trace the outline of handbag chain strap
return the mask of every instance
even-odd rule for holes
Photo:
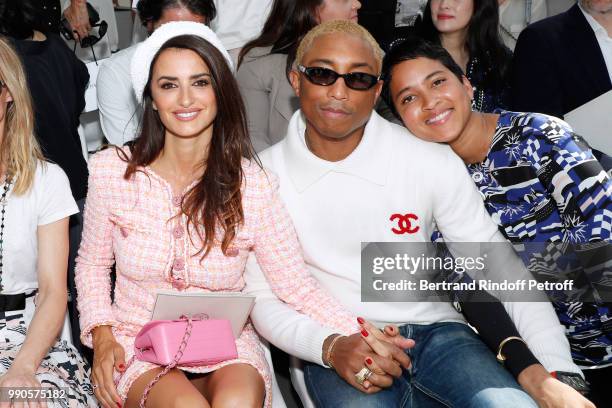
[[[145,404],[149,393],[155,384],[166,374],[172,369],[178,365],[178,363],[183,355],[189,339],[190,338],[193,325],[191,316],[182,316],[181,318],[187,320],[187,326],[182,340],[178,350],[172,362],[168,365],[152,379],[146,387],[141,398],[139,408],[145,408]]]

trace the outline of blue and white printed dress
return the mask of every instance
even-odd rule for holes
[[[560,321],[565,325],[574,361],[584,367],[612,365],[612,248],[611,241],[612,219],[612,180],[594,157],[586,142],[565,122],[557,118],[541,114],[497,111],[500,115],[490,150],[482,163],[471,164],[467,167],[484,200],[486,208],[507,239],[513,244],[533,274],[557,273],[573,279],[578,287],[576,292],[554,302]],[[538,251],[524,249],[531,245],[539,246]]]

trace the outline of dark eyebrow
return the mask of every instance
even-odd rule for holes
[[[179,79],[177,77],[167,76],[162,76],[158,78],[157,81],[158,83],[160,80],[164,80],[175,81]],[[207,73],[198,73],[200,74],[196,74],[189,77],[189,79],[196,79],[204,76],[211,77],[212,77],[211,74]]]
[[[361,68],[365,67],[370,68],[374,70],[373,66],[370,64],[366,62],[358,62],[351,64],[349,68],[349,72],[357,68]],[[334,62],[328,59],[320,58],[322,59],[317,59],[311,62],[310,62],[309,66],[310,66],[317,64],[321,64],[332,65],[335,63]]]
[[[443,72],[442,70],[438,70],[431,73],[425,77],[424,81],[428,80],[434,76],[440,73],[444,73]],[[411,88],[410,86],[407,86],[397,92],[395,97],[397,97],[405,92]]]

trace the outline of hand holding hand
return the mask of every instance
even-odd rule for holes
[[[339,375],[352,386],[366,393],[374,393],[391,386],[393,382],[393,377],[399,378],[402,374],[402,368],[407,369],[412,365],[409,356],[403,351],[414,346],[414,341],[400,336],[396,326],[389,326],[384,333],[360,317],[358,322],[362,328],[362,332],[346,337],[339,338],[335,343],[330,358],[332,364]],[[361,371],[366,366],[372,373],[362,384],[358,383],[355,375]]]
[[[365,393],[371,394],[379,391],[392,385],[393,381],[393,376],[397,376],[401,375],[401,369],[398,363],[389,358],[384,358],[376,355],[367,344],[363,341],[361,333],[357,333],[350,336],[344,336],[338,339],[335,344],[332,351],[330,361],[338,375],[355,388]],[[368,387],[358,383],[355,375],[359,372],[370,362],[373,367],[376,359],[376,367],[381,367],[375,374],[371,367],[373,373],[368,380]]]
[[[398,328],[394,325],[387,325],[383,332],[370,323],[362,318],[358,318],[358,322],[362,328],[361,335],[363,339],[378,356],[385,358],[390,358],[405,369],[410,369],[411,365],[410,357],[406,354],[404,350],[414,347],[415,343],[413,339],[407,339],[400,335]],[[383,371],[376,363],[370,364],[366,361],[367,367],[371,369],[374,373],[379,374]],[[366,388],[370,385],[368,380],[363,383]],[[401,368],[400,373],[394,377],[399,377],[401,374]]]

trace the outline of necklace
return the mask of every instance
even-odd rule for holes
[[[484,102],[484,90],[480,89],[473,85],[474,95],[472,102],[472,110],[478,111],[482,111]],[[472,81],[475,81],[475,78],[473,77],[475,68],[478,64],[478,57],[474,57],[468,64],[466,77],[473,83]]]
[[[10,188],[11,182],[11,176],[7,175],[4,182],[3,191],[0,200],[1,213],[0,220],[1,218],[0,225],[0,292],[4,289],[2,282],[3,260],[3,250],[4,236],[3,238],[5,216],[6,208],[8,199],[7,198],[8,192]]]

